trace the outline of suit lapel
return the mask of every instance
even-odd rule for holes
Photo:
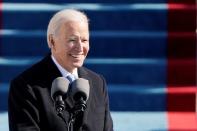
[[[56,66],[53,62],[51,58],[51,57],[50,53],[48,56],[44,58],[41,62],[42,63],[41,65],[43,66],[41,72],[44,72],[40,75],[43,75],[44,83],[48,88],[51,88],[52,83],[54,79],[61,76],[61,74],[57,67]]]

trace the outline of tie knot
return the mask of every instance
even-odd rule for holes
[[[75,76],[71,74],[70,73],[67,77],[67,79],[71,82],[73,82],[75,80]]]

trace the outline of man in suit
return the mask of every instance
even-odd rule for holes
[[[70,96],[65,99],[66,108],[63,112],[64,121],[58,116],[54,106],[54,102],[50,96],[52,83],[55,78],[62,76],[66,78],[68,75],[72,75],[76,78],[83,78],[89,80],[90,90],[89,97],[87,101],[87,107],[83,113],[78,115],[74,123],[73,128],[74,131],[113,131],[113,126],[109,108],[109,101],[106,87],[106,83],[104,79],[101,75],[97,74],[82,66],[89,50],[89,34],[88,19],[86,15],[78,10],[66,9],[67,10],[62,10],[55,14],[51,19],[48,26],[47,35],[48,46],[49,46],[51,53],[42,60],[31,67],[12,80],[10,88],[8,102],[9,108],[8,112],[9,116],[9,125],[10,131],[68,131],[68,123],[71,111],[74,106],[73,100]]]

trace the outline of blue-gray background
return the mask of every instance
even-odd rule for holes
[[[46,31],[49,20],[56,11],[66,8],[75,8],[83,10],[88,16],[90,20],[90,32],[91,36],[90,41],[91,51],[84,65],[98,73],[103,74],[107,81],[110,101],[110,106],[114,122],[115,130],[120,131],[128,131],[132,130],[137,131],[163,131],[167,130],[166,107],[166,69],[167,23],[167,4],[166,0],[103,0],[86,0],[84,3],[82,0],[68,1],[60,0],[3,0],[2,11],[2,22],[0,50],[0,131],[8,131],[7,112],[7,97],[9,89],[9,83],[12,78],[39,60],[49,52],[46,40]]]

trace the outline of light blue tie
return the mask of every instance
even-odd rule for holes
[[[71,82],[73,82],[75,80],[75,76],[71,74],[70,73],[67,77],[67,79]]]

